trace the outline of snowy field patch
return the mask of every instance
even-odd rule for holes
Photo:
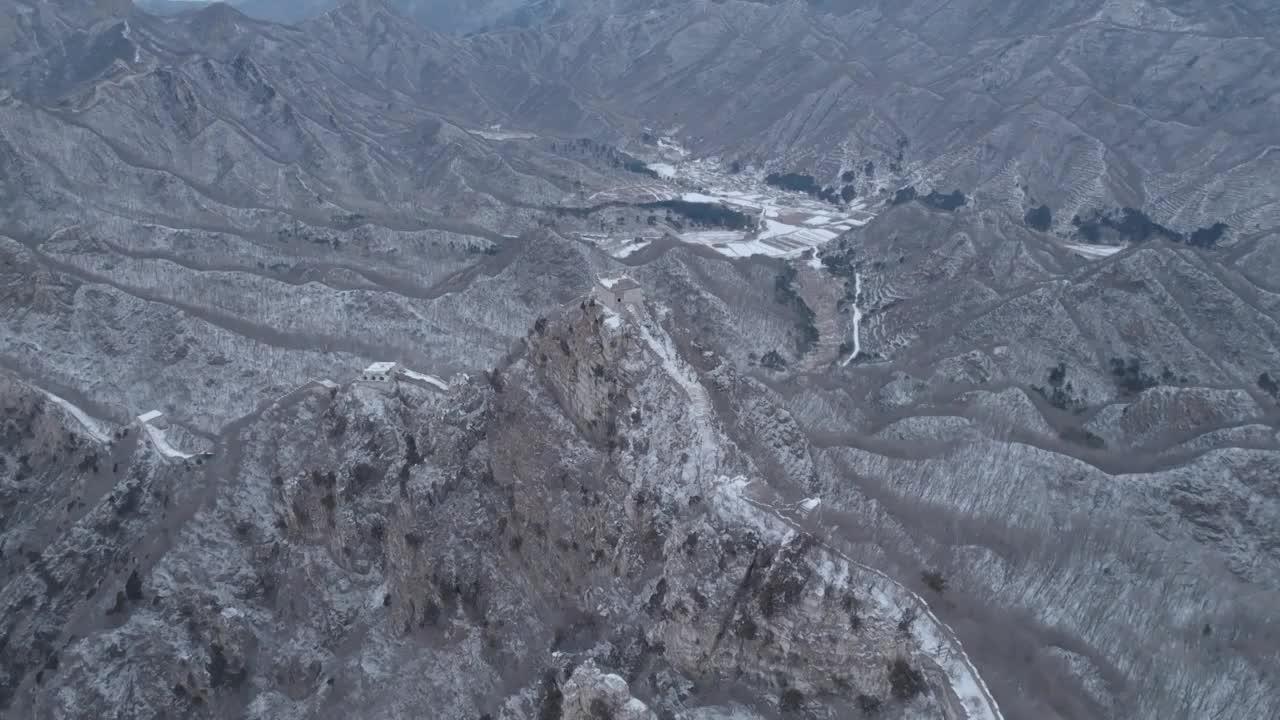
[[[731,243],[740,241],[744,238],[745,234],[741,232],[733,231],[691,231],[679,234],[679,239],[690,244],[711,245],[722,243]]]
[[[474,129],[468,131],[473,134],[489,140],[501,141],[510,140],[532,139],[538,136],[532,133],[517,131],[510,131],[502,130],[500,125],[496,125],[484,130]]]
[[[1093,245],[1067,242],[1062,244],[1068,249],[1082,256],[1093,259],[1109,257],[1125,249],[1123,246],[1113,246]]]
[[[662,159],[648,164],[663,182],[643,182],[596,192],[586,199],[592,203],[642,203],[672,200],[722,206],[747,215],[756,227],[746,231],[701,229],[678,233],[682,242],[707,246],[728,257],[763,255],[774,257],[795,257],[829,242],[843,233],[866,224],[875,216],[867,200],[859,198],[847,205],[836,205],[804,194],[785,191],[766,184],[762,177],[747,173],[728,174],[716,160],[687,160],[688,152],[664,138],[658,144],[665,152]],[[592,242],[614,257],[624,257],[634,251],[624,249],[632,238],[606,237]]]

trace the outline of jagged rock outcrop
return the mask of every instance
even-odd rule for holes
[[[576,668],[563,688],[564,702],[563,716],[565,720],[596,720],[600,718],[612,718],[616,720],[658,720],[656,715],[642,702],[632,696],[625,680],[616,674],[602,672],[593,660],[589,660]]]
[[[509,364],[444,394],[415,384],[359,382],[332,390],[316,385],[296,392],[224,435],[200,482],[211,484],[166,527],[142,528],[135,545],[147,561],[128,582],[120,609],[68,603],[82,617],[75,637],[64,641],[57,672],[31,685],[29,668],[15,667],[18,692],[9,702],[37,718],[58,717],[85,703],[118,702],[124,717],[247,715],[312,717],[320,707],[359,709],[364,717],[395,717],[398,708],[452,697],[456,707],[438,717],[527,717],[536,708],[557,705],[567,718],[608,708],[617,717],[652,718],[680,707],[717,706],[728,698],[766,713],[804,709],[815,717],[844,717],[859,705],[882,707],[889,717],[908,712],[955,716],[962,705],[988,703],[975,673],[946,629],[904,587],[855,563],[802,528],[761,478],[750,456],[725,433],[701,373],[685,359],[661,322],[662,308],[631,307],[620,315],[581,301],[541,321]],[[128,683],[97,684],[106,668]],[[133,649],[117,659],[110,648],[125,641]],[[59,627],[48,607],[41,622]]]

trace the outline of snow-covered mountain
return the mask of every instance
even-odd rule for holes
[[[1275,14],[1266,3],[1150,2],[634,2],[537,4],[521,20],[516,3],[420,6],[445,15],[417,23],[396,3],[355,0],[282,26],[219,3],[161,15],[120,3],[0,2],[0,717],[87,717],[406,718],[1265,718],[1279,714],[1274,608],[1280,605],[1280,299],[1274,109]]]
[[[392,3],[402,15],[437,31],[460,34],[510,27],[526,27],[548,21],[569,9],[583,5],[575,0],[396,0]],[[252,18],[286,24],[294,24],[314,18],[341,5],[340,0],[233,0],[228,3]],[[203,0],[136,0],[138,6],[150,12],[167,15],[186,12],[210,3]]]

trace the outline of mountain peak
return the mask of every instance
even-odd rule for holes
[[[84,26],[109,18],[124,18],[131,12],[133,4],[131,0],[43,0],[39,2],[28,0],[24,3],[34,7],[43,6],[51,6],[55,8],[58,15],[65,21]]]
[[[386,19],[390,18],[409,21],[400,10],[386,0],[346,0],[324,14],[326,16],[340,15],[355,20],[369,22],[376,18]]]

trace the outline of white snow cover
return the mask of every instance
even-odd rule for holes
[[[476,129],[470,130],[471,133],[483,138],[497,141],[527,139],[537,138],[536,134],[518,131],[506,131],[502,130],[501,125],[494,125],[485,130]]]
[[[622,327],[623,319],[618,315],[610,311],[606,315],[604,322],[604,325],[610,329],[616,330]]]
[[[858,305],[858,299],[860,292],[861,281],[860,280],[860,273],[855,271],[855,288],[853,305],[853,323],[854,327],[853,342],[854,346],[852,352],[848,358],[843,361],[842,366],[848,366],[853,360],[857,358],[861,351],[860,338],[860,323],[862,319],[862,312]]]
[[[694,417],[710,417],[710,402],[705,389],[698,380],[695,371],[685,365],[674,346],[664,332],[660,338],[654,335],[644,322],[639,325],[641,336],[657,356],[663,368],[685,391],[689,397]]]
[[[686,202],[697,203],[720,204],[720,198],[696,192],[687,192],[682,195],[681,199]]]
[[[144,424],[143,427],[151,441],[159,452],[163,455],[167,457],[179,459],[187,459],[195,456],[191,454],[185,453],[178,450],[168,443],[164,432],[150,424]]]
[[[616,258],[624,258],[649,246],[651,242],[646,240],[638,243],[634,242],[624,245],[620,248],[612,253],[612,256]]]
[[[840,233],[827,229],[806,228],[798,230],[787,237],[815,246],[823,244],[837,237]]]
[[[163,413],[157,410],[152,410],[137,416],[138,422],[144,424],[156,421],[163,417]]]
[[[761,239],[788,235],[797,231],[796,227],[774,220],[766,218],[764,222],[764,229],[758,234]]]
[[[629,694],[629,689],[627,683],[621,676],[614,674],[604,674],[601,678],[602,684],[615,694]]]
[[[403,369],[403,375],[408,378],[425,382],[434,386],[441,390],[447,391],[450,388],[448,383],[436,376],[417,372],[406,369]]]
[[[688,397],[690,431],[687,443],[690,459],[682,473],[691,486],[698,477],[709,477],[711,474],[701,475],[702,463],[713,461],[720,451],[718,436],[715,430],[715,415],[708,393],[699,380],[696,371],[683,360],[671,339],[662,327],[647,314],[641,313],[634,318],[641,339],[650,347],[663,369]],[[665,307],[658,307],[659,312],[666,314],[671,311]]]
[[[1125,249],[1123,246],[1113,246],[1093,245],[1067,242],[1063,244],[1066,248],[1086,257],[1093,258],[1102,258],[1111,256]]]
[[[684,242],[698,244],[733,243],[740,241],[744,238],[744,233],[736,231],[714,230],[705,230],[701,231],[691,231],[682,233],[677,236]]]
[[[663,150],[674,153],[680,157],[686,157],[691,153],[677,141],[669,137],[665,136],[658,139],[658,146]]]
[[[751,481],[742,476],[730,478],[722,476],[715,482],[709,494],[710,504],[721,518],[753,528],[761,538],[771,542],[788,543],[797,533],[785,523],[777,523],[763,507],[768,507],[749,498]]]
[[[589,199],[600,201],[652,196],[654,200],[680,199],[684,201],[722,205],[746,214],[757,221],[754,227],[740,232],[710,231],[680,233],[679,238],[685,242],[708,245],[715,251],[730,258],[760,255],[775,257],[792,257],[828,242],[847,230],[866,224],[875,214],[870,208],[870,200],[858,199],[847,205],[839,206],[805,195],[768,186],[761,177],[750,172],[728,174],[717,159],[690,160],[682,155],[679,161],[670,157],[649,166],[661,175],[657,181],[633,184],[593,194]],[[596,243],[616,258],[630,253],[621,247],[633,239],[607,235]],[[759,242],[772,239],[777,242]]]
[[[85,431],[98,442],[105,443],[110,442],[110,434],[105,423],[91,417],[77,406],[58,396],[45,390],[41,389],[42,393],[51,401],[75,418]]]

